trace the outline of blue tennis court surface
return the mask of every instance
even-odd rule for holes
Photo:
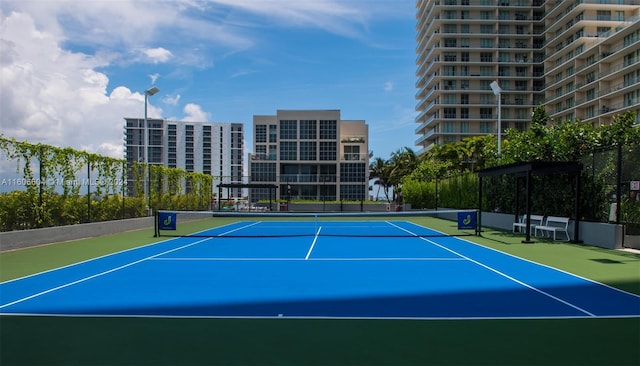
[[[110,255],[0,284],[0,314],[202,317],[423,318],[515,318],[594,317],[640,317],[640,296],[493,250],[456,237],[441,236],[411,222],[375,222],[327,222],[321,223],[241,222],[198,234],[213,236],[181,237]],[[341,230],[354,236],[339,236]],[[379,232],[381,237],[368,237]],[[261,234],[267,237],[249,237]]]

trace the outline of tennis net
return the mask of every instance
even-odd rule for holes
[[[362,237],[427,237],[476,235],[476,210],[437,210],[435,211],[372,212],[307,213],[291,212],[230,212],[208,211],[160,211],[156,212],[155,236],[163,236],[174,237],[178,236],[231,238],[317,236]]]

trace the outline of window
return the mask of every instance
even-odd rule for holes
[[[444,33],[457,33],[457,25],[455,24],[445,24],[444,27]],[[453,18],[447,18],[450,19],[455,19]],[[455,12],[454,15],[455,17]]]
[[[272,182],[276,181],[275,167],[275,163],[251,163],[251,181],[256,182]]]
[[[320,139],[328,139],[335,140],[337,137],[337,124],[336,120],[320,120]]]
[[[454,80],[445,80],[443,81],[444,85],[444,90],[455,90],[456,88],[456,81]]]
[[[281,120],[280,123],[280,139],[297,139],[297,121],[295,120]]]
[[[265,143],[267,142],[266,127],[268,126],[264,125],[256,125],[256,143]]]
[[[327,161],[336,161],[337,159],[337,153],[336,142],[322,142],[321,140],[320,145],[320,160]]]
[[[297,160],[297,142],[281,142],[280,145],[280,160]]]
[[[492,62],[492,58],[493,54],[489,52],[481,52],[480,56],[481,60],[481,62]]]
[[[456,53],[454,52],[445,52],[444,55],[444,60],[447,62],[456,62],[457,58]]]
[[[446,133],[455,133],[456,131],[456,123],[454,122],[445,122],[443,126],[443,132]]]
[[[454,108],[444,108],[444,118],[451,119],[456,118],[456,109]]]
[[[632,65],[635,61],[635,57],[633,53],[630,53],[624,56],[624,67]]]
[[[626,87],[635,84],[635,75],[632,71],[632,73],[628,73],[624,75],[624,86]]]
[[[444,75],[447,76],[455,76],[456,74],[456,67],[454,66],[444,66]]]
[[[493,122],[480,122],[480,133],[494,133]]]
[[[635,93],[634,92],[624,93],[624,103],[625,107],[630,106],[634,104],[635,97],[634,96]]]
[[[605,10],[598,10],[597,13],[597,20],[611,20],[611,11]]]
[[[452,94],[445,94],[444,97],[444,104],[449,104],[447,105],[456,104],[456,95]]]
[[[301,141],[300,144],[300,160],[310,161],[311,160],[317,160],[316,143],[314,140],[313,142],[309,141]]]
[[[316,121],[314,120],[301,120],[300,123],[300,139],[311,140],[315,140],[317,135],[316,132]]]
[[[574,89],[574,84],[573,82],[569,82],[566,86],[565,88],[567,93],[572,92]]]
[[[354,145],[345,145],[344,148],[344,160],[360,160],[360,146]]]
[[[483,76],[493,76],[494,74],[494,67],[492,66],[484,66],[480,67],[480,75]]]

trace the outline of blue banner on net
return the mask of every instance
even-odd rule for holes
[[[458,212],[458,230],[476,230],[477,215],[477,211],[471,211],[467,212]]]
[[[176,230],[177,217],[176,213],[168,212],[160,212],[158,218],[158,225],[160,230]]]

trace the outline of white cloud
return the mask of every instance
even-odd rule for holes
[[[310,27],[310,26],[320,28],[325,31],[350,37],[359,37],[363,32],[365,21],[370,15],[367,6],[360,5],[356,2],[349,2],[334,0],[295,1],[285,0],[208,0],[213,4],[223,5],[258,15],[264,19],[277,22],[279,26],[287,25],[291,26]]]
[[[160,75],[157,73],[156,73],[149,75],[149,76],[151,80],[151,84],[155,84]]]
[[[162,100],[162,102],[168,105],[176,106],[180,100],[182,95],[178,94],[174,96],[166,95]]]
[[[123,157],[123,126],[125,117],[137,117],[143,115],[144,95],[130,90],[149,86],[109,84],[118,79],[110,73],[109,67],[119,66],[123,68],[136,63],[182,65],[209,67],[214,64],[210,51],[215,47],[217,55],[225,55],[251,47],[259,30],[266,26],[316,27],[325,31],[358,38],[367,32],[367,20],[375,13],[389,13],[380,11],[382,2],[365,2],[333,0],[296,1],[284,0],[180,0],[155,2],[127,0],[112,1],[44,0],[1,0],[0,5],[0,78],[2,85],[0,90],[1,134],[15,139],[83,149],[119,158]],[[180,94],[170,94],[162,98],[149,98],[147,114],[151,117],[162,117],[162,110],[152,102],[176,105],[182,100]],[[212,117],[197,104],[188,104],[184,107],[185,121],[210,121]],[[138,73],[148,76],[153,86],[161,75],[151,70]],[[254,71],[241,70],[235,77]],[[181,70],[171,70],[177,76]]]
[[[161,47],[156,48],[148,49],[143,49],[142,52],[150,62],[155,64],[168,62],[173,56],[170,51]],[[157,74],[150,75],[153,82],[154,76],[155,75],[157,79]]]
[[[82,149],[119,158],[123,157],[123,140],[122,132],[125,116],[139,116],[143,110],[144,96],[138,93],[133,93],[126,87],[115,88],[108,96],[107,91],[109,79],[104,73],[95,71],[104,64],[100,58],[64,50],[59,46],[64,40],[54,34],[40,31],[35,25],[33,19],[27,14],[14,12],[1,18],[1,26],[3,30],[2,48],[8,56],[3,56],[0,70],[3,85],[0,100],[0,108],[2,112],[2,132],[5,136],[27,141]],[[153,107],[149,109],[152,115],[160,115],[161,111]]]
[[[389,81],[384,83],[384,91],[389,91],[393,90],[393,83]]]
[[[181,119],[183,121],[198,122],[205,122],[210,121],[210,114],[203,111],[201,106],[191,103],[185,105],[183,112],[187,115]]]

